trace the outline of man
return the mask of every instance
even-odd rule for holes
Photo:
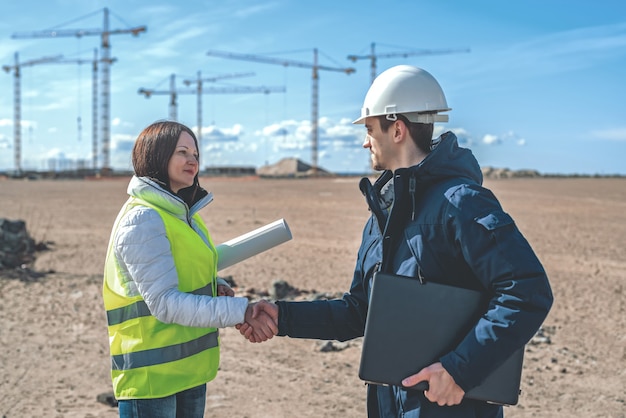
[[[379,75],[367,92],[360,118],[353,123],[365,124],[367,131],[363,147],[370,150],[373,169],[384,171],[373,185],[364,177],[359,184],[372,213],[365,226],[350,291],[340,299],[325,301],[295,302],[277,301],[279,336],[346,341],[363,335],[372,275],[378,270],[483,291],[490,299],[489,308],[465,339],[452,351],[443,355],[438,361],[404,380],[403,387],[368,385],[368,416],[376,417],[502,417],[502,406],[463,398],[464,393],[479,384],[493,369],[530,340],[548,314],[553,298],[545,271],[528,243],[492,193],[483,187],[480,167],[470,151],[459,147],[455,135],[449,131],[432,140],[434,122],[447,122],[447,116],[440,113],[450,110],[438,82],[427,72],[419,68],[404,65],[391,68]],[[421,381],[429,382],[428,391],[406,390]]]

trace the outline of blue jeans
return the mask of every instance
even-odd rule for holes
[[[206,396],[206,384],[198,386],[164,398],[146,399],[119,400],[118,405],[120,418],[202,418],[204,415]]]

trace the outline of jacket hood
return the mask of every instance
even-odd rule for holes
[[[482,172],[476,159],[470,150],[465,148],[459,147],[457,137],[451,132],[446,132],[433,141],[433,150],[428,154],[424,160],[417,165],[408,169],[417,175],[417,181],[421,183],[429,183],[444,180],[450,178],[466,178],[482,185],[483,179]]]
[[[432,150],[418,165],[398,169],[393,172],[389,170],[384,171],[377,179],[373,186],[367,177],[362,178],[359,184],[360,191],[365,195],[370,209],[378,221],[381,232],[385,229],[386,217],[380,203],[381,191],[389,182],[393,180],[394,200],[399,198],[403,201],[395,206],[402,207],[405,199],[411,199],[409,204],[415,211],[415,197],[427,189],[430,185],[454,178],[461,178],[473,183],[482,184],[483,177],[479,164],[469,149],[459,147],[456,136],[451,132],[447,132],[432,141]],[[406,197],[407,191],[412,197]]]

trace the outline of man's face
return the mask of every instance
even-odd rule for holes
[[[391,146],[393,142],[391,138],[391,133],[394,130],[390,128],[386,133],[381,130],[379,119],[375,117],[368,117],[365,121],[365,125],[367,132],[364,142],[362,146],[370,150],[373,169],[378,171],[390,169],[390,160],[392,159]]]

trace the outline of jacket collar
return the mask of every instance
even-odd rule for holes
[[[213,199],[213,194],[202,189],[201,197],[189,208],[182,198],[167,190],[154,180],[148,177],[141,177],[133,176],[127,188],[127,193],[131,196],[145,201],[182,219],[187,219],[209,204]]]

